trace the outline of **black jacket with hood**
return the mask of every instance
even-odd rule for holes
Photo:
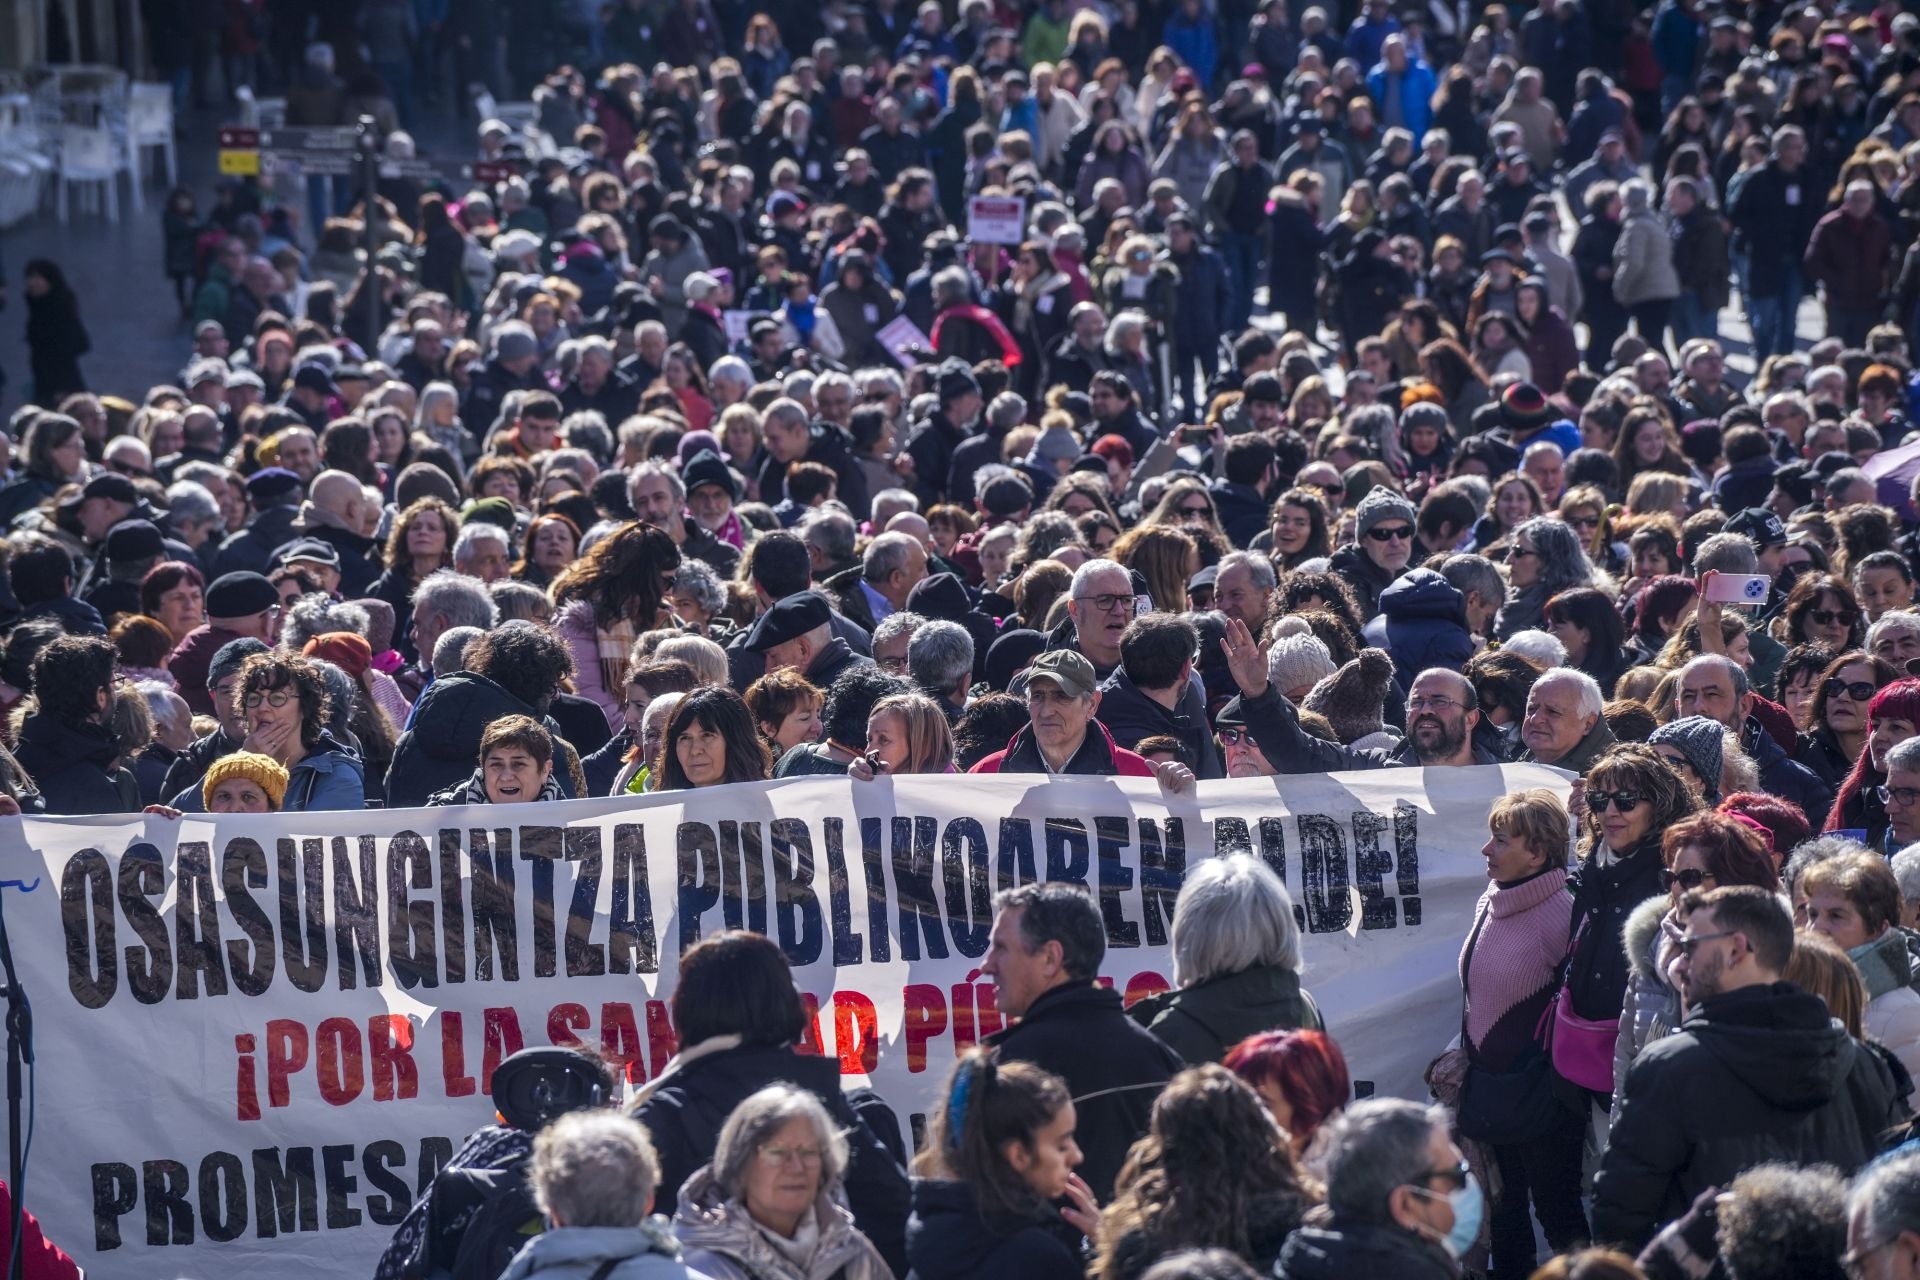
[[[1391,583],[1378,595],[1379,615],[1365,623],[1362,634],[1367,644],[1386,650],[1393,660],[1395,682],[1404,696],[1417,676],[1432,666],[1460,672],[1476,651],[1474,639],[1467,625],[1464,595],[1442,575],[1430,569],[1413,569]]]
[[[1627,1072],[1624,1097],[1594,1184],[1594,1240],[1620,1243],[1638,1251],[1661,1224],[1682,1215],[1703,1190],[1727,1186],[1738,1173],[1765,1162],[1832,1165],[1849,1175],[1870,1161],[1901,1118],[1893,1075],[1880,1056],[1848,1035],[1819,998],[1787,982],[1734,990],[1705,998],[1675,1033],[1647,1045]]]
[[[88,815],[138,812],[141,807],[137,784],[130,773],[112,764],[120,750],[108,729],[98,724],[70,724],[44,712],[25,717],[14,755],[44,799],[44,812],[50,815]]]

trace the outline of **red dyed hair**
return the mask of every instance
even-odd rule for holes
[[[1251,1087],[1275,1084],[1292,1107],[1294,1136],[1303,1141],[1350,1100],[1352,1089],[1348,1067],[1339,1046],[1323,1032],[1308,1030],[1266,1031],[1244,1039],[1227,1054],[1223,1065]]]
[[[1757,823],[1771,834],[1773,857],[1777,868],[1797,845],[1810,838],[1813,833],[1809,820],[1802,809],[1792,801],[1767,793],[1739,792],[1726,797],[1718,807],[1718,812],[1741,816]]]
[[[1867,730],[1870,736],[1880,718],[1902,719],[1920,725],[1920,679],[1908,678],[1886,685],[1875,694],[1868,705]],[[1852,768],[1837,790],[1824,830],[1844,830],[1843,810],[1864,787],[1884,784],[1884,778],[1872,765],[1870,748],[1863,748]]]

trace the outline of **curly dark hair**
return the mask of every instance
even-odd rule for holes
[[[102,713],[97,695],[104,690],[111,695],[118,656],[117,650],[107,638],[95,636],[62,636],[40,649],[33,661],[33,690],[39,712],[59,722],[73,724],[89,721]]]
[[[317,663],[303,657],[290,657],[276,650],[252,655],[243,664],[233,695],[237,706],[243,707],[249,696],[291,688],[297,698],[301,717],[300,732],[302,747],[310,751],[318,746],[332,715],[332,703],[325,676]]]
[[[1024,700],[1005,693],[993,693],[974,699],[954,727],[953,733],[956,768],[969,770],[983,758],[1006,747],[1009,742],[1030,719],[1030,712]]]
[[[599,626],[609,626],[624,620],[643,631],[652,628],[668,588],[668,581],[681,562],[680,552],[666,532],[651,524],[637,522],[619,526],[555,579],[550,590],[556,609],[578,599],[592,604]]]
[[[440,498],[429,496],[416,499],[395,519],[384,550],[387,569],[417,586],[418,581],[407,545],[412,526],[424,515],[437,514],[441,519],[445,536],[440,568],[452,567],[453,552],[460,530],[460,517],[452,507]]]
[[[1317,1199],[1259,1096],[1225,1067],[1207,1063],[1179,1073],[1155,1101],[1148,1134],[1134,1145],[1117,1178],[1115,1200],[1102,1215],[1091,1275],[1100,1280],[1117,1280],[1131,1273],[1130,1261],[1144,1244],[1150,1257],[1180,1248],[1218,1246],[1244,1256],[1252,1253],[1254,1228],[1290,1210],[1296,1219]]]
[[[828,689],[823,711],[823,721],[827,738],[847,748],[865,750],[867,742],[867,725],[873,706],[886,697],[915,692],[909,681],[882,672],[877,666],[863,664],[844,671]]]
[[[1646,839],[1659,843],[1663,832],[1702,807],[1700,802],[1688,788],[1676,770],[1649,745],[1628,742],[1608,749],[1587,771],[1586,790],[1636,791],[1651,808],[1652,821]],[[1588,838],[1581,851],[1584,858],[1596,855],[1604,839],[1599,814],[1590,808],[1586,822]]]
[[[1779,620],[1774,624],[1776,637],[1789,645],[1797,645],[1812,640],[1803,630],[1809,613],[1822,606],[1826,597],[1831,596],[1839,609],[1853,613],[1846,648],[1857,648],[1864,642],[1865,618],[1851,587],[1844,578],[1828,573],[1807,573],[1795,583]]]
[[[562,681],[572,673],[573,665],[568,646],[553,633],[531,621],[515,620],[496,627],[471,644],[466,653],[467,670],[491,680],[538,713],[544,713],[554,698]]]
[[[1364,623],[1358,602],[1351,589],[1343,580],[1330,573],[1293,570],[1282,576],[1270,600],[1263,630],[1281,617],[1307,609],[1307,600],[1317,597],[1324,603],[1319,606],[1341,618],[1356,636],[1361,633]]]

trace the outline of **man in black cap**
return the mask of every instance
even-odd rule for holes
[[[1759,615],[1763,618],[1772,617],[1782,609],[1789,589],[1783,590],[1778,583],[1783,551],[1788,541],[1788,534],[1783,521],[1774,511],[1764,507],[1750,507],[1734,513],[1723,527],[1722,533],[1741,535],[1752,542],[1755,548],[1759,573],[1766,575],[1772,583],[1768,602]]]
[[[326,366],[316,361],[309,361],[299,366],[288,389],[284,403],[285,407],[297,414],[307,426],[317,433],[323,430],[333,416],[330,410],[332,398],[337,395],[339,390]]]
[[[55,520],[68,535],[78,537],[90,551],[99,547],[114,526],[133,515],[140,504],[138,493],[129,478],[113,473],[102,473],[91,478],[80,488],[68,491],[59,501]]]
[[[769,610],[775,602],[811,589],[825,604],[828,598],[820,588],[811,588],[811,557],[805,542],[793,532],[781,530],[764,534],[753,543],[748,579],[761,611]],[[752,631],[745,629],[736,632],[728,643],[729,683],[738,691],[744,691],[766,671],[765,654],[748,646]],[[870,637],[864,630],[837,612],[830,613],[829,625],[835,637],[846,641],[851,652],[863,656],[871,655]]]
[[[952,463],[957,448],[966,440],[982,406],[981,390],[969,367],[956,359],[943,362],[936,375],[937,409],[914,428],[906,450],[914,465],[912,488],[926,507],[944,500],[952,487]]]
[[[226,574],[212,582],[206,592],[207,623],[188,633],[167,661],[167,668],[177,682],[181,695],[196,714],[213,714],[215,708],[208,690],[208,675],[217,652],[233,640],[249,637],[270,645],[277,643],[280,611],[278,591],[264,575],[245,571]]]
[[[781,323],[769,317],[761,317],[750,324],[748,334],[748,363],[753,376],[760,381],[776,381],[787,364],[790,351],[785,341]]]
[[[271,650],[266,643],[250,636],[228,642],[216,651],[208,667],[205,687],[218,725],[214,731],[197,739],[171,763],[159,792],[170,804],[185,791],[199,785],[207,770],[215,761],[241,749],[249,732],[246,718],[234,695],[238,688],[240,669],[248,657]]]
[[[289,470],[273,466],[257,472],[245,481],[248,497],[255,513],[245,528],[227,537],[212,560],[216,577],[241,571],[264,573],[270,566],[273,552],[296,536],[294,526],[304,489],[300,476]]]
[[[871,664],[872,660],[854,653],[845,640],[832,633],[830,607],[822,597],[806,590],[780,600],[765,612],[748,634],[744,648],[764,656],[766,672],[795,669],[818,688],[828,688],[839,675],[853,667]]]
[[[687,461],[681,476],[687,490],[686,507],[694,522],[718,539],[739,538],[742,532],[733,508],[741,495],[739,481],[725,461],[715,451],[703,449]]]
[[[165,550],[160,530],[149,520],[134,518],[115,524],[104,541],[103,552],[104,572],[97,572],[85,598],[111,626],[120,614],[139,614],[142,610],[140,584],[147,573],[165,557]]]

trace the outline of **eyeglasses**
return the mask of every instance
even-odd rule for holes
[[[1599,527],[1601,520],[1599,516],[1587,516],[1583,517],[1567,517],[1565,523],[1573,527],[1591,530]]]
[[[1824,692],[1829,699],[1844,696],[1856,702],[1868,702],[1877,691],[1877,686],[1869,682],[1859,681],[1849,682],[1837,677],[1828,679],[1824,686]]]
[[[1694,950],[1702,943],[1732,936],[1738,931],[1722,931],[1703,935],[1691,936],[1684,936],[1676,941],[1676,946],[1681,955],[1691,959]]]
[[[276,709],[285,707],[292,698],[292,694],[285,690],[277,690],[266,693],[253,693],[246,696],[242,705],[249,709],[257,708],[263,704]]]
[[[1370,540],[1383,543],[1394,540],[1409,541],[1413,532],[1411,526],[1401,526],[1385,527],[1376,525],[1368,530],[1365,536]]]
[[[799,1165],[805,1167],[814,1167],[820,1165],[823,1159],[823,1150],[817,1147],[793,1147],[765,1146],[758,1149],[757,1156],[763,1164],[773,1167],[781,1167],[789,1165]]]
[[[1666,870],[1661,871],[1661,881],[1663,889],[1671,891],[1676,883],[1684,889],[1690,891],[1698,889],[1705,881],[1716,878],[1709,872],[1694,868],[1689,868],[1680,871]]]
[[[1245,745],[1252,745],[1253,741],[1251,735],[1246,729],[1228,727],[1218,729],[1218,736],[1223,746],[1230,747]]]
[[[1611,792],[1587,788],[1585,792],[1585,803],[1596,814],[1603,813],[1610,805],[1623,814],[1639,806],[1647,798],[1640,792],[1629,790],[1620,790]]]
[[[1429,709],[1439,712],[1462,708],[1465,704],[1460,701],[1442,696],[1423,697],[1417,696],[1406,699],[1406,710],[1414,713]]]
[[[1909,808],[1920,802],[1920,788],[1883,786],[1874,787],[1874,793],[1882,804],[1897,804],[1903,808]]]
[[[1464,1188],[1469,1182],[1471,1175],[1468,1164],[1463,1161],[1457,1165],[1446,1168],[1430,1170],[1420,1176],[1419,1182],[1423,1183],[1439,1180],[1451,1182],[1455,1188]]]
[[[1533,548],[1517,547],[1511,550],[1508,557],[1509,561],[1532,557],[1539,557],[1540,553]]]
[[[1103,593],[1101,594],[1075,597],[1076,600],[1090,603],[1096,611],[1103,613],[1138,611],[1140,597],[1130,594]]]
[[[1851,627],[1858,621],[1860,615],[1857,610],[1842,609],[1836,610],[1815,609],[1808,612],[1807,617],[1817,625],[1832,625],[1837,624]]]

